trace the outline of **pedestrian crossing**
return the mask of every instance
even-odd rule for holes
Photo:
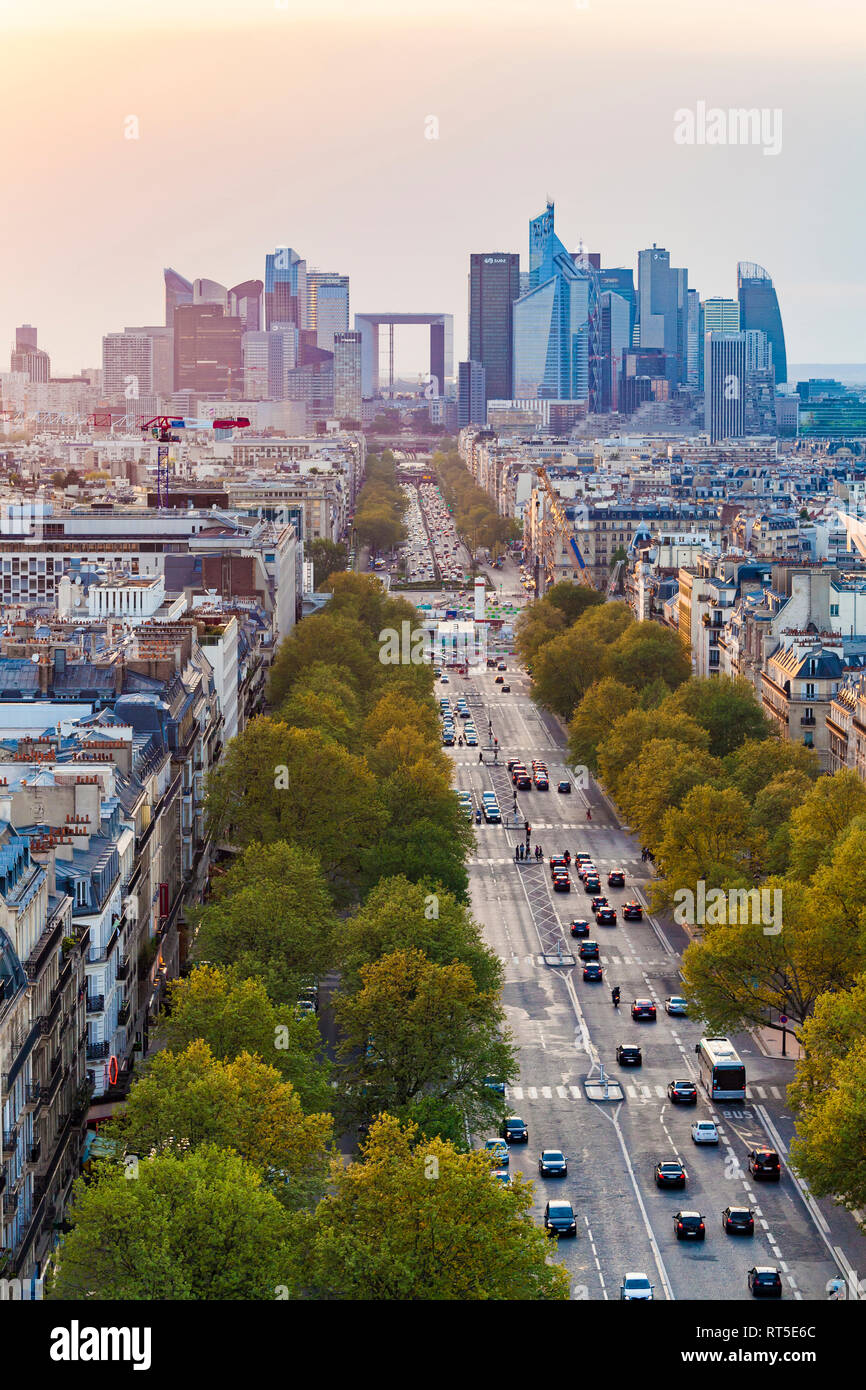
[[[529,860],[515,861],[513,854],[507,857],[489,857],[481,856],[469,857],[466,862],[471,865],[500,866],[519,862],[530,867],[535,866],[537,862],[539,866],[547,866],[547,856],[541,861],[536,861],[531,854]],[[594,857],[593,862],[598,870],[605,874],[611,869],[626,868],[631,862],[628,857],[608,858],[598,858]],[[632,876],[648,877],[645,872],[639,875],[637,869],[633,869]],[[531,833],[535,834],[536,830],[542,830],[546,828],[533,825]]]
[[[564,1100],[582,1100],[584,1096],[583,1089],[575,1084],[551,1086],[522,1086],[518,1085],[506,1087],[506,1099],[510,1101],[535,1100],[552,1100],[556,1091],[557,1098]],[[625,1083],[622,1088],[631,1100],[646,1101],[655,1099],[667,1100],[667,1088],[660,1084]],[[749,1086],[750,1094],[760,1094],[763,1099],[766,1091],[775,1099],[780,1100],[785,1099],[779,1086],[768,1086],[764,1088]]]

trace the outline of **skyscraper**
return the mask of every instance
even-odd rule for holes
[[[592,286],[589,272],[578,265],[554,232],[554,205],[548,201],[545,212],[530,222],[530,254],[529,289],[513,304],[513,399],[528,398],[587,401],[589,394],[589,323]]]
[[[601,292],[601,348],[602,368],[601,391],[601,410],[606,412],[619,410],[622,366],[631,344],[631,307],[625,298],[617,293],[609,290]]]
[[[738,301],[729,298],[713,297],[703,301],[704,327],[704,332],[740,332],[740,307]]]
[[[181,304],[191,304],[193,300],[193,287],[192,283],[172,268],[164,268],[165,303],[165,325],[173,328],[175,309]]]
[[[152,348],[151,358],[152,378],[152,391],[155,395],[166,399],[172,395],[174,388],[173,362],[174,340],[173,328],[158,326],[125,326],[124,335],[145,335],[151,340]]]
[[[351,420],[360,423],[362,404],[361,375],[361,335],[359,331],[333,332],[334,388],[334,398],[333,415],[340,420]]]
[[[134,401],[143,396],[150,396],[153,391],[153,341],[147,334],[125,331],[104,335],[103,340],[102,370],[103,374],[103,393],[111,402]]]
[[[38,328],[29,324],[25,324],[15,328],[15,345],[17,350],[21,350],[29,348],[36,349],[38,345]]]
[[[242,320],[245,332],[257,332],[261,327],[261,316],[263,292],[264,287],[262,280],[255,279],[242,282],[228,290],[228,314]]]
[[[599,290],[602,294],[606,291],[614,292],[629,304],[629,337],[628,348],[635,345],[635,329],[637,318],[637,298],[634,282],[634,274],[632,268],[620,267],[609,267],[598,270]]]
[[[738,297],[740,308],[740,326],[742,330],[759,329],[765,333],[772,347],[772,360],[777,386],[787,382],[787,363],[784,333],[776,292],[771,278],[764,268],[754,263],[740,262],[737,268]]]
[[[671,267],[669,251],[655,246],[639,252],[639,281],[638,286],[640,347],[663,350],[666,357],[666,374],[672,389],[686,382],[688,341],[688,271],[682,268]]]
[[[711,442],[742,437],[745,432],[745,334],[741,332],[711,332],[705,334],[704,392],[705,396],[705,427]]]
[[[16,328],[15,344],[11,351],[10,368],[12,372],[24,373],[31,383],[48,383],[51,373],[50,354],[37,347],[38,331],[34,325],[25,324]]]
[[[507,399],[511,397],[513,373],[513,305],[520,293],[519,257],[517,253],[493,253],[471,253],[469,283],[469,359],[484,368],[486,382],[486,399]]]
[[[174,310],[174,371],[176,391],[190,391],[240,400],[243,386],[242,320],[226,315],[219,303],[179,304]]]
[[[687,308],[687,344],[686,385],[696,389],[701,389],[703,379],[702,360],[703,335],[702,308],[698,291],[689,288]]]
[[[485,369],[480,362],[469,360],[458,363],[458,409],[457,418],[458,428],[473,424],[486,424],[486,392]]]
[[[306,261],[290,248],[280,247],[266,256],[265,293],[265,327],[269,329],[276,324],[294,324],[300,329],[307,328],[307,276]]]
[[[316,271],[309,271],[307,275],[307,313],[305,326],[315,331],[317,346],[328,351],[334,351],[334,335],[349,331],[349,277],[335,273]]]

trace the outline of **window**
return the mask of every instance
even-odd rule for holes
[[[815,698],[815,687],[813,682],[809,682],[804,685],[804,690],[803,692],[806,698]]]
[[[839,604],[830,604],[830,617],[839,617]]]

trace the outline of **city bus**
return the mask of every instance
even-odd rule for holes
[[[695,1048],[698,1057],[701,1082],[710,1100],[744,1100],[746,1096],[746,1075],[745,1066],[729,1040],[724,1037],[713,1036],[702,1038]]]

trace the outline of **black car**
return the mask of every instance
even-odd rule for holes
[[[705,1224],[700,1213],[695,1211],[680,1211],[674,1215],[674,1227],[677,1240],[692,1239],[703,1241],[705,1237]]]
[[[506,683],[502,685],[502,693],[511,693],[511,688],[509,684]]]
[[[569,862],[566,858],[564,854],[558,854],[549,857],[549,866],[552,871],[558,868],[566,868]]]
[[[616,910],[610,906],[605,906],[600,908],[596,912],[596,921],[598,925],[611,926],[616,926],[617,918]]]
[[[696,1085],[689,1080],[674,1080],[668,1083],[667,1091],[668,1097],[674,1104],[696,1105],[698,1097]]]
[[[538,1171],[541,1176],[567,1176],[568,1167],[566,1158],[561,1151],[553,1150],[545,1150],[540,1153],[538,1164]]]
[[[591,909],[595,914],[601,906],[609,906],[607,897],[603,895],[595,895],[591,901]]]
[[[594,895],[598,893],[600,888],[600,882],[598,876],[587,876],[583,879],[585,892],[590,895]]]
[[[631,1015],[634,1021],[645,1019],[653,1022],[656,1018],[656,1008],[653,1000],[641,999],[635,999],[631,1006]]]
[[[495,679],[495,683],[500,684],[500,685],[504,683],[504,679],[503,677],[498,675]]]
[[[608,886],[622,888],[625,886],[625,876],[622,870],[611,870],[608,874],[607,880]]]
[[[534,780],[534,785],[537,790],[549,790],[549,782],[546,774],[536,773]]]
[[[664,1187],[685,1188],[687,1180],[687,1174],[683,1164],[678,1160],[668,1160],[657,1163],[655,1171],[655,1182],[658,1187]]]
[[[754,1235],[754,1218],[750,1208],[729,1206],[722,1213],[723,1230],[727,1233],[750,1235]]]
[[[572,937],[579,938],[588,937],[590,932],[590,925],[588,921],[583,919],[573,919],[570,924],[570,932]]]
[[[517,1143],[528,1142],[528,1131],[525,1123],[520,1116],[510,1116],[505,1119],[502,1129],[502,1137],[509,1143]]]
[[[599,982],[603,979],[603,972],[601,963],[590,961],[584,963],[583,976],[584,981]]]
[[[630,1044],[619,1044],[616,1049],[616,1059],[620,1066],[633,1066],[640,1067],[642,1064],[642,1056],[641,1049],[638,1045]]]
[[[563,780],[558,783],[557,790],[559,793],[566,794],[571,794],[571,785],[569,781]]]
[[[529,775],[524,771],[512,779],[518,790],[530,790],[532,785]]]
[[[581,942],[578,951],[579,957],[584,960],[599,960],[599,947],[597,942],[586,940]]]
[[[635,901],[631,901],[624,904],[622,908],[622,912],[624,920],[641,920],[643,913],[641,904]]]
[[[748,1271],[748,1287],[754,1297],[765,1297],[782,1298],[782,1281],[780,1272],[772,1267],[754,1267]]]
[[[750,1151],[748,1158],[749,1172],[757,1179],[767,1179],[771,1181],[779,1181],[781,1173],[779,1155],[771,1149],[761,1148]]]
[[[563,1236],[576,1236],[577,1232],[575,1215],[571,1203],[566,1200],[549,1201],[545,1207],[544,1226],[550,1235]]]
[[[555,892],[571,892],[571,885],[569,877],[566,871],[562,870],[557,872],[553,878],[553,888]]]

